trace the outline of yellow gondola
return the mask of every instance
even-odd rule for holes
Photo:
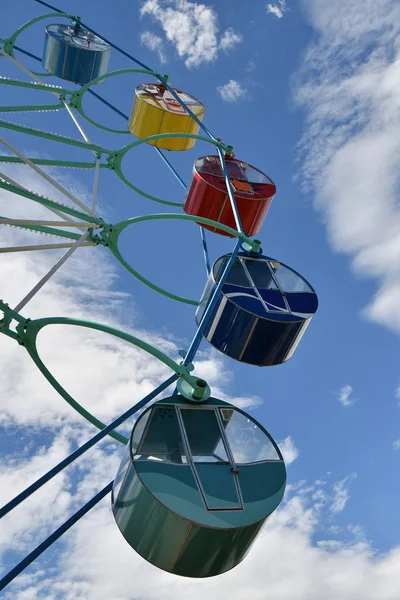
[[[180,104],[163,84],[140,84],[135,91],[135,100],[129,123],[129,131],[139,139],[158,134],[181,132],[193,134],[197,134],[199,130],[199,125],[191,116],[187,114]],[[149,143],[157,147],[168,150],[183,151],[193,147],[196,140],[189,138],[163,138]],[[200,101],[186,93],[174,88],[174,90],[201,122],[206,108]]]

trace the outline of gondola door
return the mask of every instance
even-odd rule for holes
[[[212,511],[223,510],[244,510],[237,469],[232,457],[218,410],[210,407],[209,409],[189,408],[178,408],[179,417],[188,448],[190,460],[199,488],[208,510]]]

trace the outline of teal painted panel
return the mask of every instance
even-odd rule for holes
[[[256,523],[251,526],[238,529],[218,530],[206,528],[193,527],[190,531],[172,569],[174,574],[192,577],[209,577],[218,575],[231,569],[241,562],[259,532],[262,523]]]
[[[192,472],[190,465],[182,466],[152,461],[135,461],[134,467],[145,487],[161,502],[169,509],[186,518],[193,521],[196,512],[205,510],[205,506]]]
[[[199,492],[191,470],[190,466],[181,466],[153,461],[135,461],[135,468],[143,483],[151,493],[156,498],[169,509],[181,516],[195,523],[209,527],[218,527],[225,528],[246,526],[254,523],[254,519],[245,511],[221,511],[211,512],[207,511],[203,500]]]
[[[127,472],[131,466],[131,462],[130,443],[125,448],[123,455],[117,474],[114,479],[112,491],[112,498],[117,497],[121,486],[124,480],[125,476]]]
[[[283,461],[274,461],[239,467],[239,481],[244,502],[244,511],[236,512],[207,512],[189,466],[181,466],[152,461],[136,462],[135,467],[144,484],[155,497],[167,507],[179,515],[196,523],[212,527],[235,527],[246,526],[266,518],[277,508],[283,496],[286,482],[286,470]],[[203,467],[230,468],[226,465],[207,464]],[[211,481],[210,486],[206,489],[211,493],[211,486],[216,484]],[[205,482],[204,469],[202,475]],[[197,468],[201,465],[196,463]]]
[[[259,520],[264,519],[272,513],[277,508],[283,497],[286,483],[286,469],[283,461],[272,461],[252,465],[240,466],[238,475],[245,507],[252,520]]]
[[[144,558],[159,568],[170,571],[176,555],[190,526],[190,522],[181,518],[169,511],[153,498],[144,487],[132,468],[128,473],[113,506],[114,517],[121,532],[129,544]]]
[[[129,469],[114,503],[113,512],[118,526],[126,540],[142,557],[155,566],[171,573],[189,577],[204,577],[213,576],[231,569],[240,562],[258,532],[260,523],[245,528],[223,529],[204,527],[193,524],[189,521],[181,518],[161,505],[146,489],[133,469]]]
[[[209,463],[195,463],[195,467],[205,495],[207,505],[209,509],[241,509],[241,504],[238,495],[234,477],[229,464]]]

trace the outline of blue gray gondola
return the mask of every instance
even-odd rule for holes
[[[45,41],[42,62],[43,68],[50,73],[62,79],[83,85],[106,73],[111,49],[109,45],[100,38],[79,25],[74,27],[66,24],[50,24],[45,31]]]

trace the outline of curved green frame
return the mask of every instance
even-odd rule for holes
[[[108,153],[107,164],[101,164],[101,168],[108,168],[116,173],[123,183],[140,195],[146,198],[161,204],[177,207],[182,207],[183,203],[164,200],[148,193],[142,190],[130,182],[125,176],[122,171],[122,161],[128,151],[137,146],[154,140],[175,137],[196,139],[211,144],[227,153],[232,151],[232,147],[226,145],[219,141],[201,135],[182,132],[158,134],[137,140],[125,146],[118,150],[111,150],[92,143],[88,143],[78,140],[32,128],[11,123],[7,121],[0,120],[0,127],[34,136],[39,137],[96,152],[98,156]],[[88,163],[68,161],[51,161],[47,160],[44,164],[49,164],[70,167],[95,168],[95,163]],[[21,162],[20,159],[5,157],[4,162]],[[4,158],[0,156],[0,162]],[[34,163],[36,159],[32,159]]]
[[[251,248],[259,248],[259,242],[250,238],[245,234],[225,225],[207,218],[178,213],[157,213],[153,214],[130,218],[109,227],[109,231],[103,239],[103,243],[108,247],[112,253],[125,268],[133,275],[143,283],[152,289],[172,299],[189,305],[198,306],[199,302],[172,293],[154,284],[144,277],[129,264],[121,255],[118,244],[120,235],[124,229],[133,224],[145,221],[154,220],[184,220],[209,225],[229,233],[234,237],[238,238],[249,244]]]
[[[61,86],[57,86],[50,84],[34,82],[34,83],[16,79],[2,78],[0,81],[1,85],[6,85],[28,89],[33,89],[36,91],[48,91],[52,93],[57,93],[63,99],[67,96],[72,94],[73,92]],[[21,112],[52,111],[57,111],[65,107],[61,99],[58,104],[27,105],[11,106],[0,106],[0,113]],[[41,73],[40,76],[51,76],[51,73]],[[31,72],[35,75],[38,73]]]
[[[93,86],[113,76],[128,73],[138,73],[147,74],[158,78],[158,74],[153,71],[145,69],[121,69],[119,70],[110,72],[96,78],[83,86],[78,90],[72,93],[70,100],[70,106],[76,109],[78,113],[90,123],[98,128],[107,132],[121,134],[128,134],[132,135],[129,129],[124,130],[111,128],[107,127],[88,117],[82,107],[83,97],[85,93]]]
[[[24,319],[5,306],[1,307],[6,316],[5,323],[0,332],[15,340],[26,348],[27,352],[46,379],[68,404],[93,425],[100,429],[104,429],[106,425],[87,410],[71,396],[55,378],[40,357],[37,347],[37,336],[42,329],[49,325],[71,325],[88,328],[106,333],[123,340],[145,351],[162,362],[183,379],[194,389],[198,389],[198,379],[190,374],[187,367],[178,364],[163,352],[137,337],[112,327],[95,322],[65,317],[51,317],[34,320]],[[124,436],[116,432],[110,432],[110,436],[122,443],[126,444],[129,440]],[[16,333],[9,329],[9,325],[13,318],[17,318],[19,322],[16,328]]]
[[[9,183],[0,180],[0,188],[31,200],[40,204],[48,208],[55,209],[68,215],[102,227],[105,225],[104,220],[100,217],[95,217],[77,209],[75,209],[48,198],[29,191],[22,188],[19,188]],[[42,229],[34,228],[38,230],[47,233],[51,233],[47,227]],[[30,225],[28,229],[33,229]],[[64,234],[63,230],[59,230]]]
[[[56,16],[59,18],[65,18],[73,20],[80,20],[79,18],[72,15],[68,13],[56,12],[48,13],[32,19],[17,29],[13,35],[9,38],[1,40],[4,44],[4,49],[8,54],[14,58],[14,45],[17,38],[22,32],[35,23],[50,17]]]
[[[165,205],[182,207],[183,203],[172,202],[163,200],[157,197],[147,193],[132,184],[124,175],[122,171],[122,161],[129,150],[139,145],[160,139],[171,138],[189,138],[198,140],[209,143],[222,150],[226,151],[230,148],[221,142],[213,140],[208,137],[196,134],[192,134],[184,132],[176,132],[174,133],[168,133],[158,134],[139,139],[123,147],[117,152],[115,157],[111,159],[111,169],[114,170],[118,177],[131,189],[140,195],[146,198]]]

